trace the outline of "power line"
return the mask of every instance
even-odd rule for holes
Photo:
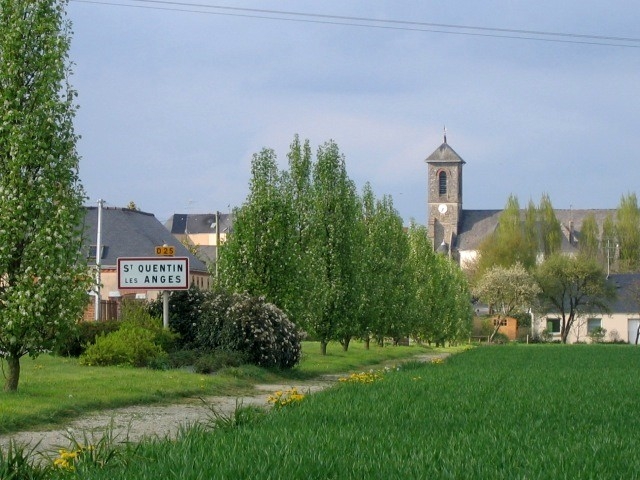
[[[223,6],[162,0],[129,0],[133,3],[92,0],[71,0],[77,3],[83,3],[157,10],[174,11],[260,19],[346,26],[357,27],[435,33],[470,36],[564,43],[633,48],[640,48],[640,38],[580,34],[572,33],[500,28],[478,26],[434,23],[387,19],[382,19],[275,10]],[[194,10],[195,8],[208,10]]]

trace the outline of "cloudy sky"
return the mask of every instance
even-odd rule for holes
[[[444,125],[449,143],[464,160],[464,209],[502,209],[509,194],[516,193],[522,206],[548,192],[556,208],[616,208],[623,193],[640,192],[640,3],[635,0],[462,0],[457,2],[425,0],[274,0],[200,1],[71,0],[68,10],[74,32],[71,54],[80,109],[75,124],[82,158],[80,173],[91,204],[103,197],[109,206],[126,206],[130,201],[164,221],[174,213],[225,212],[243,202],[248,192],[251,156],[266,146],[275,149],[283,167],[293,134],[309,140],[314,148],[332,138],[346,157],[348,173],[360,189],[369,180],[376,195],[390,194],[403,219],[426,223],[426,158],[441,144]]]

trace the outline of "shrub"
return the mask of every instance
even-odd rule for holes
[[[163,322],[161,318],[155,317],[149,313],[146,303],[135,300],[125,300],[122,304],[122,323],[123,327],[128,326],[143,328],[153,334],[153,343],[160,346],[165,352],[171,351],[175,349],[177,342],[177,334],[163,328]]]
[[[242,353],[238,352],[223,351],[218,351],[205,354],[197,358],[194,364],[194,370],[198,373],[207,374],[216,372],[225,367],[238,367],[246,363],[246,358]]]
[[[171,291],[169,299],[169,326],[172,331],[179,335],[177,342],[177,347],[181,349],[188,349],[194,346],[202,312],[202,305],[207,294],[194,285],[187,290]],[[161,297],[148,305],[148,313],[154,317],[162,318],[163,312],[163,302]]]
[[[76,324],[71,335],[66,336],[60,339],[54,351],[56,355],[78,357],[86,350],[87,346],[93,343],[98,336],[107,334],[115,331],[120,328],[121,322],[117,320],[108,320],[104,321],[83,321]]]
[[[601,327],[596,327],[587,334],[590,338],[592,343],[602,343],[604,340],[607,330]]]
[[[203,316],[197,338],[199,347],[210,350],[224,350],[244,353],[249,363],[265,367],[291,368],[300,361],[301,351],[301,342],[297,327],[292,323],[282,311],[272,304],[265,302],[264,298],[241,294],[231,295],[224,292],[214,292],[203,306]]]
[[[180,368],[194,365],[197,359],[202,355],[198,350],[182,349],[184,350],[177,350],[168,352],[168,356],[167,360],[170,368]]]
[[[166,355],[162,348],[154,343],[155,334],[151,331],[138,326],[123,324],[122,328],[115,332],[98,337],[93,345],[90,345],[80,358],[80,363],[84,365],[100,366],[113,365],[130,365],[136,367],[146,366],[153,362],[157,362]]]

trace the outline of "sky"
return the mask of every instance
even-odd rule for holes
[[[79,139],[80,176],[91,206],[102,198],[109,207],[125,207],[131,201],[163,222],[175,213],[227,212],[244,202],[249,191],[251,156],[264,148],[274,148],[282,168],[287,168],[287,152],[295,134],[310,141],[313,151],[329,140],[336,141],[346,161],[348,174],[360,191],[368,181],[377,197],[389,194],[404,221],[426,224],[426,158],[442,143],[445,126],[448,144],[466,161],[463,172],[463,209],[502,209],[511,193],[517,196],[522,207],[548,193],[555,208],[615,208],[623,195],[640,192],[640,21],[640,3],[635,0],[488,0],[484,1],[382,0],[200,1],[71,0],[67,11],[74,28],[70,58],[74,64],[71,84],[79,94],[75,129]]]

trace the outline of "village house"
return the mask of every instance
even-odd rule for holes
[[[96,265],[100,263],[100,282],[101,286],[99,290],[101,310],[100,315],[96,317],[95,306],[96,302],[92,301],[85,312],[85,319],[104,319],[117,317],[119,302],[124,298],[132,298],[152,300],[158,296],[160,290],[150,289],[118,289],[118,258],[133,258],[156,257],[156,247],[172,247],[174,257],[184,257],[188,259],[189,270],[188,275],[188,285],[194,285],[203,289],[209,288],[211,279],[207,266],[174,237],[153,214],[125,208],[99,207],[85,207],[84,229],[82,253],[87,259],[89,267],[96,273]],[[101,244],[100,261],[96,263],[96,257],[98,230],[98,209],[101,208]],[[96,292],[91,292],[94,300]]]
[[[174,214],[165,222],[165,226],[171,233],[176,238],[184,245],[185,245],[209,266],[213,268],[217,259],[218,250],[218,246],[224,244],[228,236],[232,231],[233,218],[232,214],[228,214],[218,212],[214,213],[194,214]]]

